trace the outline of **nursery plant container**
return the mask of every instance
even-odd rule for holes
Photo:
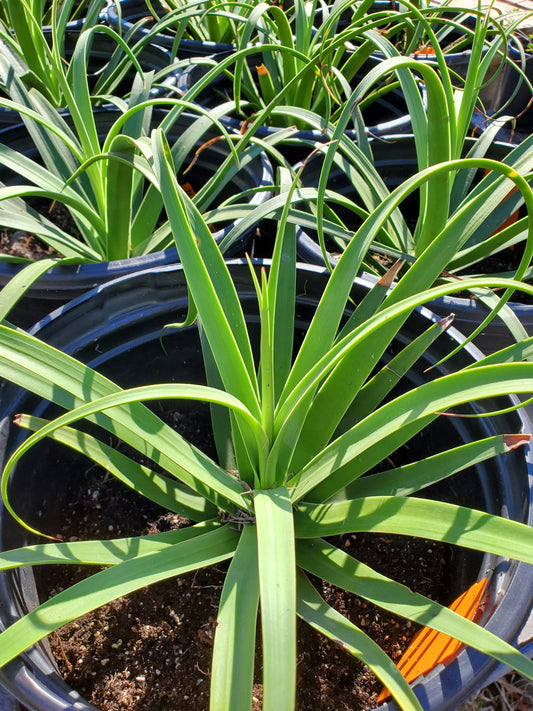
[[[173,380],[201,383],[204,377],[196,325],[164,335],[164,349],[160,341],[162,327],[169,322],[181,321],[187,312],[187,291],[180,264],[148,270],[103,285],[65,306],[35,326],[32,333],[84,361],[124,387]],[[440,496],[532,524],[530,451],[521,448],[481,464],[460,479],[448,480]],[[492,570],[483,625],[512,642],[529,613],[533,596],[533,566],[465,551],[455,555],[454,585],[460,593],[480,575]],[[71,496],[72,471],[79,471],[75,462],[58,468],[56,455],[44,441],[23,460],[12,477],[10,495],[13,506],[28,523],[39,526],[61,516],[62,499]],[[30,711],[58,711],[69,707],[82,711],[95,711],[95,707],[80,697],[61,678],[46,643],[29,650],[0,671],[0,680]],[[414,686],[425,710],[448,711],[480,687],[499,663],[467,648],[444,668],[437,668]],[[529,431],[530,423],[524,416],[515,412],[488,418],[449,418],[427,433],[434,445],[440,438],[468,441],[500,432]],[[35,584],[31,569],[3,574],[0,578],[0,626],[6,626],[35,604]],[[23,411],[44,414],[47,404],[8,384],[3,392],[0,426],[2,431],[1,448],[3,459],[24,436],[12,423],[13,414]],[[296,331],[303,336],[327,280],[327,273],[316,266],[300,266],[297,277]],[[231,263],[232,275],[249,322],[258,336],[258,316],[256,296],[247,264],[241,260]],[[452,328],[426,354],[408,376],[410,388],[427,379],[424,370],[434,364],[462,337]],[[4,549],[28,543],[27,534],[1,509],[0,514],[0,544]],[[436,318],[424,308],[411,315],[392,350],[411,341]],[[480,353],[470,345],[459,354],[456,367],[473,362]],[[357,278],[352,295],[355,303],[367,292],[369,281]],[[486,410],[498,409],[515,401],[513,396],[487,401]],[[52,462],[54,483],[44,474],[43,467]],[[448,362],[437,366],[437,375],[448,373]],[[391,702],[381,708],[388,711],[395,709]],[[472,412],[478,411],[477,405],[468,405]]]
[[[172,51],[180,59],[189,59],[200,56],[204,57],[218,54],[227,51],[231,51],[235,48],[231,44],[197,40],[185,38],[180,41],[175,48],[175,34],[170,31],[152,33],[153,19],[151,12],[144,0],[121,0],[117,3],[113,0],[109,0],[102,18],[114,29],[124,35],[131,32],[130,39],[135,42],[142,39],[146,39],[146,41]],[[156,0],[152,5],[160,18],[168,11]],[[134,30],[134,25],[140,20],[145,20],[144,24]]]
[[[164,250],[132,258],[107,262],[98,262],[54,267],[37,281],[10,313],[11,322],[24,327],[30,326],[52,310],[101,283],[147,268],[174,263],[179,260],[176,248],[170,247]],[[266,187],[273,185],[272,166],[266,154],[261,152],[250,163],[240,168],[222,194],[220,199],[249,188]],[[190,183],[196,182],[201,186],[207,177],[215,172],[227,156],[228,150],[222,141],[214,143],[200,153],[192,172],[184,178]],[[0,132],[0,141],[8,143],[17,150],[34,157],[35,148],[28,140],[25,127],[12,127]],[[0,286],[4,285],[21,269],[19,264],[0,261]],[[117,117],[117,113],[100,109],[98,116],[100,129],[105,135]],[[229,257],[242,255],[245,246],[252,235],[248,233],[231,245],[227,253]],[[177,133],[197,118],[191,114],[185,114],[169,133],[169,142]],[[269,190],[254,193],[249,199],[251,204],[260,204],[269,198]],[[219,242],[230,232],[233,223],[216,230],[215,239]],[[3,175],[3,181],[9,182],[11,176]]]
[[[416,152],[412,135],[384,136],[386,140],[374,141],[372,145],[375,166],[389,189],[392,190],[407,178],[417,172]],[[453,312],[455,316],[454,324],[459,331],[465,335],[470,335],[488,313],[488,308],[475,298],[463,298],[450,295],[433,300],[426,305],[441,318]],[[476,338],[476,345],[484,352],[490,353],[514,342],[512,337],[502,320],[496,317],[485,331]],[[297,228],[298,242],[298,256],[301,261],[317,265],[324,264],[322,252],[316,239],[301,228]],[[354,189],[340,169],[334,166],[331,171],[328,184],[333,190],[349,197],[355,198]],[[510,305],[530,335],[533,335],[533,306],[510,301]],[[306,187],[318,185],[321,165],[318,159],[312,159],[306,166],[302,174],[302,181]],[[501,161],[513,147],[508,143],[493,142],[490,156]],[[465,151],[469,150],[475,139],[466,139]],[[330,256],[331,262],[335,263],[335,256]]]

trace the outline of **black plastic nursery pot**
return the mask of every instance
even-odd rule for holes
[[[166,334],[161,345],[161,329],[167,323],[183,320],[187,312],[187,290],[180,264],[144,271],[98,287],[49,316],[33,329],[34,334],[82,360],[125,387],[167,381],[205,382],[196,325]],[[450,600],[491,570],[483,625],[512,643],[529,614],[533,597],[533,567],[456,548],[449,586]],[[531,493],[532,460],[529,449],[520,448],[468,470],[438,486],[438,497],[532,524]],[[82,462],[55,448],[53,443],[43,442],[25,457],[12,476],[9,495],[15,509],[29,524],[52,531],[62,516],[62,507],[80,484]],[[95,711],[95,707],[63,682],[46,642],[27,651],[0,671],[0,682],[30,711],[58,711],[70,708],[80,711]],[[465,648],[454,661],[438,668],[414,684],[416,692],[425,710],[448,711],[483,685],[484,680],[498,668],[498,663],[479,653]],[[424,441],[431,450],[438,451],[454,442],[465,442],[498,433],[531,431],[527,417],[514,412],[489,418],[442,418],[425,431]],[[7,572],[0,577],[0,626],[6,627],[36,604],[36,587],[32,569]],[[6,382],[2,391],[0,448],[3,460],[25,436],[11,423],[14,413],[24,412],[47,416],[47,404]],[[300,265],[297,275],[296,340],[303,338],[328,275],[318,267]],[[454,368],[449,362],[439,365],[431,376],[424,373],[457,343],[460,336],[452,328],[435,343],[408,376],[408,387],[413,387],[430,377],[440,375]],[[254,339],[259,334],[257,300],[246,262],[239,260],[229,266]],[[425,330],[435,317],[423,308],[412,315],[384,357],[385,362],[401,347]],[[29,543],[29,537],[2,508],[0,512],[0,544],[4,550]],[[455,368],[472,363],[479,352],[470,346],[456,355]],[[515,402],[511,395],[483,402],[487,412]],[[356,279],[352,295],[357,303],[368,290],[369,281]],[[465,411],[480,413],[481,405],[468,404]],[[393,703],[383,705],[382,711],[394,711]]]
[[[417,172],[417,163],[416,152],[412,135],[385,136],[382,140],[372,142],[374,164],[388,188],[392,190],[407,178]],[[445,316],[452,312],[455,314],[454,326],[465,335],[470,335],[489,312],[482,302],[474,298],[463,298],[450,295],[432,301],[426,305],[439,316]],[[503,321],[497,316],[486,329],[476,337],[476,345],[484,352],[490,353],[514,342],[513,338]],[[302,262],[320,265],[324,263],[322,252],[316,238],[298,227],[298,257]],[[336,166],[331,169],[328,187],[356,201],[357,197],[355,189],[341,169]],[[529,334],[533,334],[533,308],[530,304],[510,302],[510,306],[519,318]],[[311,159],[304,168],[301,178],[304,186],[317,186],[322,162],[318,159]],[[501,161],[514,146],[506,143],[492,142],[490,157]],[[467,152],[475,139],[467,139],[464,147]],[[339,250],[332,246],[331,261],[335,262],[334,252]],[[351,225],[348,221],[347,226],[354,229],[361,223]],[[353,216],[344,215],[345,219],[354,220]]]
[[[233,44],[197,40],[185,38],[176,43],[175,29],[171,26],[162,32],[153,32],[154,18],[145,0],[109,0],[103,15],[104,20],[114,29],[124,35],[128,34],[132,41],[137,41],[143,39],[171,51],[180,59],[189,59],[201,56],[209,56],[234,49]],[[154,1],[152,5],[158,16],[162,17],[168,12],[158,0]]]
[[[179,258],[175,247],[170,247],[165,250],[121,260],[54,267],[35,283],[10,313],[9,319],[17,325],[28,327],[59,306],[102,283],[144,269],[178,262]],[[273,185],[272,166],[265,152],[259,151],[255,157],[235,168],[233,176],[214,199],[221,201],[242,191],[253,188],[267,188]],[[216,141],[200,153],[191,171],[183,177],[183,184],[188,183],[196,192],[212,174],[214,174],[227,156],[229,150],[223,141]],[[28,138],[24,127],[11,127],[0,132],[0,142],[7,143],[17,150],[34,157],[35,149]],[[167,134],[170,144],[197,119],[193,114],[184,114]],[[227,257],[243,256],[245,247],[253,236],[253,232],[249,232],[231,244],[227,251]],[[0,261],[0,286],[5,285],[21,268],[20,264]],[[116,112],[100,110],[98,114],[98,126],[104,136],[118,116]],[[270,192],[266,189],[254,193],[247,198],[250,204],[258,205],[268,199]],[[220,243],[236,223],[220,226],[214,234],[216,241]],[[215,134],[210,132],[197,142],[198,147]],[[7,175],[2,178],[8,182],[14,178]]]

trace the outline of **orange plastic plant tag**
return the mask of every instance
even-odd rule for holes
[[[423,48],[414,52],[414,55],[434,55],[436,54],[434,48],[429,46],[424,48]]]
[[[410,683],[423,674],[427,674],[439,664],[444,663],[454,657],[460,650],[463,644],[459,641],[443,633],[434,630],[428,627],[423,627],[415,636],[397,665],[404,678]],[[449,608],[468,620],[475,620],[480,608],[480,604],[484,596],[488,580],[484,578],[475,583],[452,603]],[[391,694],[385,686],[378,699],[379,704]]]

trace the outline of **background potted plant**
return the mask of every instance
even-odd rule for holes
[[[31,232],[75,265],[57,268],[33,287],[34,303],[27,302],[24,324],[32,323],[58,303],[62,303],[98,283],[143,266],[173,262],[177,257],[159,193],[147,185],[136,165],[142,163],[142,155],[132,141],[147,133],[152,121],[165,129],[171,138],[178,169],[187,172],[182,182],[194,183],[195,201],[205,212],[217,197],[221,203],[241,192],[244,203],[259,204],[267,198],[271,177],[270,162],[260,146],[251,144],[244,150],[237,152],[234,146],[239,137],[231,137],[217,119],[224,111],[224,106],[209,113],[177,99],[151,97],[151,75],[137,74],[128,103],[114,99],[118,111],[93,111],[86,70],[92,29],[79,35],[68,72],[59,74],[63,93],[68,99],[69,114],[61,115],[36,90],[28,91],[16,75],[10,78],[9,88],[12,99],[1,99],[0,104],[19,110],[32,141],[24,142],[25,131],[9,129],[4,132],[0,159],[6,170],[0,205],[0,221],[4,227]],[[49,218],[28,204],[29,197],[47,198],[65,206],[74,223],[75,235],[52,223]],[[20,267],[20,258],[2,255],[4,284]],[[216,238],[222,242],[229,230],[226,223],[220,229]],[[230,225],[233,219],[230,206],[223,217]],[[186,117],[181,116],[186,109],[194,110]],[[216,210],[208,218],[217,221]]]
[[[456,278],[485,257],[524,241],[528,234],[524,217],[505,223],[521,204],[521,197],[518,193],[509,194],[513,187],[502,176],[498,176],[495,163],[487,162],[488,174],[480,179],[473,163],[453,175],[428,181],[421,191],[418,203],[412,200],[407,210],[411,216],[411,224],[406,220],[407,212],[396,211],[372,246],[371,252],[392,259],[401,257],[413,262],[432,246],[435,235],[444,234],[462,210],[468,205],[479,201],[482,194],[487,201],[487,211],[465,226],[458,242],[450,241],[450,250],[441,264],[441,279]],[[477,93],[464,91],[457,106],[446,65],[441,62],[439,79],[430,66],[417,65],[425,79],[428,98],[427,117],[422,111],[413,120],[414,133],[411,142],[411,160],[401,151],[400,163],[413,171],[415,162],[419,170],[443,161],[459,158],[468,151],[469,158],[494,154],[525,175],[530,171],[528,153],[529,139],[513,150],[492,143],[499,127],[495,125],[470,147],[466,137]],[[373,162],[373,143],[367,142],[355,147],[341,137],[348,118],[346,114],[336,126],[332,143],[325,152],[318,184],[317,213],[323,213],[330,171],[342,176],[346,182],[341,195],[329,193],[327,226],[336,248],[342,250],[353,235],[352,230],[390,191]],[[368,74],[353,94],[352,102],[357,102],[377,76],[396,67],[413,69],[417,61],[407,58],[390,58]],[[511,309],[505,309],[505,321],[518,338],[525,333]],[[530,256],[528,246],[517,262],[517,275],[521,278],[526,274]],[[390,188],[396,186],[400,172],[391,160],[388,174]],[[379,273],[386,268],[368,254],[365,269]],[[323,260],[328,256],[320,219],[318,241]],[[478,292],[477,297],[490,305],[496,302],[491,294]],[[343,217],[335,216],[335,202],[341,203],[346,211]],[[391,137],[391,152],[396,144],[401,148],[403,141],[402,137]],[[353,223],[346,223],[346,214],[352,214]],[[304,225],[300,211],[295,221]],[[316,248],[312,259],[321,258]],[[486,314],[486,310],[481,318],[476,317],[478,326]],[[436,303],[435,308],[442,314],[442,307]],[[305,185],[306,168],[304,163],[303,173]],[[344,111],[350,113],[349,102]],[[346,185],[355,198],[348,195]]]

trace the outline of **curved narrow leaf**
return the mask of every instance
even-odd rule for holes
[[[369,496],[364,498],[330,504],[300,504],[295,514],[295,535],[299,538],[314,538],[360,531],[385,532],[427,538],[533,563],[533,529],[528,525],[476,510],[438,501],[408,497]]]
[[[305,570],[366,599],[384,609],[453,637],[468,645],[485,653],[516,670],[528,678],[533,680],[533,662],[510,645],[492,633],[443,606],[378,573],[340,550],[321,540],[315,539],[297,542],[297,562]]]
[[[386,653],[370,638],[335,609],[327,605],[303,573],[298,571],[298,586],[297,611],[298,615],[317,630],[337,643],[344,649],[365,663],[391,691],[396,700],[405,711],[422,711],[421,705],[401,674]]]
[[[225,560],[232,557],[240,535],[227,525],[201,536],[169,546],[157,551],[119,563],[77,583],[40,605],[0,634],[0,666],[4,665],[26,649],[66,623],[119,597],[156,582]]]
[[[256,528],[252,525],[244,525],[239,542],[225,579],[220,601],[214,642],[210,692],[210,711],[251,711],[256,629],[259,595]]]

